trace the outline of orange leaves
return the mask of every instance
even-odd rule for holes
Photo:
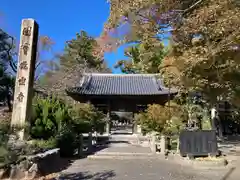
[[[39,42],[38,42],[40,47],[40,51],[46,50],[47,51],[51,50],[53,45],[56,43],[52,40],[54,39],[52,39],[48,36],[40,36],[39,38]]]
[[[160,72],[162,72],[164,74],[165,78],[169,79],[167,78],[174,79],[175,81],[174,85],[175,84],[178,83],[176,80],[179,80],[180,76],[181,66],[183,66],[183,64],[179,63],[178,64],[179,60],[178,62],[174,57],[168,56],[164,58],[162,63],[160,67],[159,66]]]
[[[117,49],[119,44],[118,39],[116,38],[111,37],[110,34],[110,33],[114,33],[116,31],[114,30],[110,30],[108,31],[104,31],[102,35],[98,38],[95,39],[97,43],[96,47],[95,47],[96,49],[95,50],[100,53],[109,52],[111,52]]]

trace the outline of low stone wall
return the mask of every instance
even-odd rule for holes
[[[38,153],[38,154],[25,157],[23,157],[19,160],[17,162],[13,162],[2,166],[1,168],[0,166],[0,179],[14,179],[18,180],[25,179],[35,179],[39,177],[44,176],[50,173],[54,173],[51,171],[55,171],[52,169],[57,167],[55,166],[59,166],[60,159],[59,150],[60,149],[53,149],[47,151],[43,153]]]
[[[165,136],[157,136],[155,132],[153,132],[153,133],[145,135],[146,136],[141,135],[137,135],[138,142],[137,143],[137,144],[142,146],[143,147],[150,147],[152,152],[155,153],[159,151],[160,153],[165,155],[168,151],[169,138],[168,138]]]

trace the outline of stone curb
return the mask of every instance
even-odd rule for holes
[[[156,159],[156,156],[133,156],[117,155],[91,155],[86,158],[91,159],[113,159],[122,160],[126,160],[130,159],[128,160],[135,159]]]
[[[115,156],[152,156],[156,154],[152,153],[142,153],[128,152],[100,152],[93,154],[99,156],[100,156],[104,155],[102,156],[110,156],[108,155],[112,156],[110,155]]]

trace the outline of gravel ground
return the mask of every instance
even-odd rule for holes
[[[84,159],[80,160],[76,160],[69,168],[62,172],[63,174],[60,179],[63,180],[118,180],[181,180],[237,180],[240,178],[231,178],[223,179],[224,175],[230,170],[226,168],[210,170],[208,169],[194,169],[188,166],[183,166],[164,160],[149,160],[145,159],[131,160],[116,160],[112,159],[104,160],[95,160]]]

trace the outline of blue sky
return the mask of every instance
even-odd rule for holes
[[[53,48],[54,54],[62,51],[64,47],[66,41],[71,39],[75,37],[75,34],[81,30],[85,30],[90,35],[95,37],[99,36],[102,30],[104,23],[107,19],[109,14],[109,4],[106,3],[106,0],[68,0],[70,1],[62,0],[6,0],[1,2],[0,11],[0,27],[13,36],[18,40],[20,35],[20,31],[21,21],[24,18],[31,18],[35,19],[38,23],[40,27],[40,35],[46,35],[50,37],[54,40],[55,44]],[[105,57],[110,67],[112,67],[118,59],[124,59],[123,51],[124,47],[120,47],[117,52],[109,53],[105,55]],[[113,69],[115,73],[119,73],[119,70]]]

